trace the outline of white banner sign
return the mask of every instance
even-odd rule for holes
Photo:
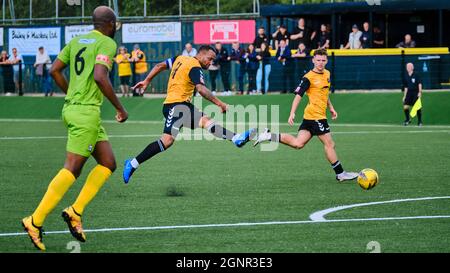
[[[93,30],[95,26],[91,25],[73,25],[71,26],[66,26],[65,29],[65,44],[68,44],[72,38],[76,37],[80,35],[85,34]]]
[[[3,46],[4,45],[4,41],[3,32],[4,34],[3,28],[0,28],[0,46]]]
[[[125,43],[157,42],[177,42],[181,41],[181,22],[164,22],[162,23],[145,23],[127,24],[123,24],[122,29],[122,42]]]
[[[39,47],[43,46],[49,55],[56,55],[60,52],[61,46],[61,29],[58,27],[54,27],[50,28],[8,28],[9,53],[11,54],[13,48],[17,48],[19,54],[24,55],[36,55]]]

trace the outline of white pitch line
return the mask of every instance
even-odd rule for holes
[[[438,197],[428,197],[418,198],[400,199],[385,201],[372,202],[364,203],[353,204],[335,207],[330,208],[312,213],[309,217],[312,221],[322,222],[325,221],[336,221],[334,220],[329,220],[325,219],[325,215],[335,212],[347,209],[358,207],[376,205],[382,204],[397,203],[403,202],[420,201],[428,200],[445,199],[450,199],[450,196],[442,196]]]
[[[339,123],[335,124],[330,122],[331,127],[376,127],[399,128],[404,128],[404,125],[388,124],[366,124],[360,123],[356,124],[346,123]],[[0,122],[45,122],[43,123],[57,122],[62,124],[64,122],[60,119],[16,119],[0,118]],[[160,120],[127,120],[125,124],[163,124],[164,120],[162,119]],[[424,125],[423,128],[450,128],[450,125]],[[232,125],[258,125],[261,123],[249,122],[233,122]],[[277,126],[291,126],[287,123],[282,123],[276,122],[270,123],[270,122],[266,125]],[[118,121],[112,120],[103,120],[102,123],[115,124],[119,125]]]
[[[437,215],[435,216],[417,216],[395,217],[373,218],[338,219],[319,221],[314,220],[294,221],[276,221],[264,222],[242,223],[218,224],[187,225],[169,226],[138,227],[114,228],[86,229],[84,231],[88,233],[101,232],[131,231],[167,230],[182,229],[214,228],[239,227],[261,226],[270,225],[291,225],[306,224],[329,223],[355,222],[374,221],[408,220],[421,219],[437,219],[450,218],[450,215]],[[14,233],[0,233],[0,237],[10,237],[28,235],[24,232],[18,232]],[[51,234],[69,234],[68,229],[63,231],[54,231],[44,232],[44,235]]]
[[[7,119],[0,119],[0,122],[22,122],[41,123],[59,123],[63,124],[63,121],[60,119],[9,119],[5,118]],[[150,120],[127,120],[126,123],[129,124],[163,124],[164,120],[162,118],[160,121]],[[117,121],[113,120],[102,120],[102,123],[113,124],[119,124]]]
[[[67,139],[67,136],[32,136],[30,137],[0,137],[0,140],[36,140],[55,139]],[[158,137],[162,135],[160,134],[150,134],[146,135],[110,135],[107,137],[112,138],[129,138]]]
[[[433,133],[450,133],[450,130],[411,130],[409,131],[405,130],[403,131],[359,131],[337,132],[332,132],[333,135],[338,135],[343,134],[341,135],[364,134],[410,134]],[[57,139],[66,139],[67,136],[24,136],[11,137],[5,136],[0,138],[0,140],[36,140]],[[156,137],[160,137],[162,134],[138,134],[136,135],[109,135],[110,138],[139,138]],[[208,135],[210,134],[208,132],[200,133],[196,133],[192,134],[188,132],[189,133],[183,133],[178,136],[183,137]],[[291,134],[297,134],[297,132],[285,132]]]

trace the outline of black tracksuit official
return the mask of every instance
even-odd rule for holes
[[[406,117],[405,124],[407,126],[410,122],[410,109],[416,102],[421,95],[422,85],[422,81],[419,75],[413,71],[405,73],[404,81],[404,92],[405,92],[403,101],[405,116]],[[422,111],[420,108],[417,112],[418,120],[418,125],[422,125]]]

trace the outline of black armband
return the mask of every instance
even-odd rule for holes
[[[307,91],[310,86],[310,82],[308,78],[304,77],[303,77],[300,83],[294,92],[295,95],[298,95],[302,97],[306,91]]]

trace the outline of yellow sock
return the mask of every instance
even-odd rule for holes
[[[52,211],[75,181],[76,179],[74,175],[67,169],[63,168],[59,172],[53,179],[49,185],[47,191],[44,196],[39,205],[35,211],[32,215],[34,225],[38,226],[42,226],[47,215]]]
[[[101,165],[96,165],[98,166],[94,167],[88,176],[86,182],[81,191],[75,202],[72,206],[75,211],[81,216],[85,208],[95,196],[106,181],[110,176],[112,174],[111,170]]]

